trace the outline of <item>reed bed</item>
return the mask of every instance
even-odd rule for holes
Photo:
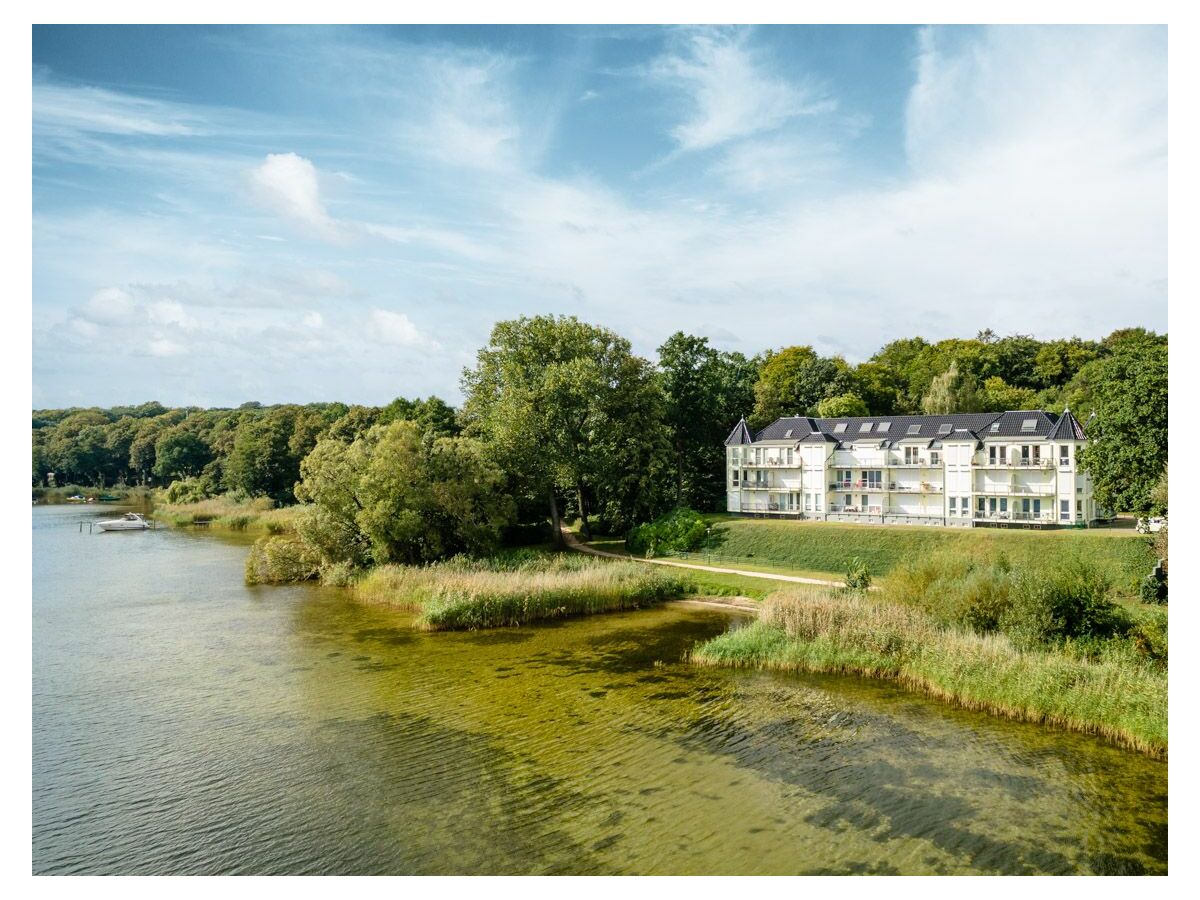
[[[153,514],[156,519],[175,526],[184,527],[203,524],[213,528],[235,531],[259,532],[269,534],[283,534],[293,531],[295,515],[300,508],[296,506],[277,508],[275,502],[266,497],[249,500],[235,500],[225,496],[221,496],[190,503],[156,503]]]
[[[1051,650],[1020,650],[1004,634],[981,634],[939,624],[923,610],[873,599],[815,589],[780,592],[766,599],[758,621],[697,646],[690,656],[694,663],[704,665],[854,674],[895,680],[910,688],[965,708],[981,710],[996,715],[1100,735],[1119,744],[1164,759],[1167,753],[1167,676],[1165,670],[1127,660],[1091,660]]]
[[[426,630],[477,629],[521,625],[536,621],[640,608],[685,595],[691,590],[687,580],[634,563],[601,561],[577,557],[558,556],[507,563],[502,560],[456,561],[421,567],[390,565],[374,568],[353,586],[357,597],[363,601],[417,612],[416,627]]]

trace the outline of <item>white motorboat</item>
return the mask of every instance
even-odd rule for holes
[[[97,527],[102,531],[144,530],[152,527],[142,514],[131,512],[117,519],[104,520],[97,523]]]

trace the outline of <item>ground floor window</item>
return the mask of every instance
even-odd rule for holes
[[[957,497],[949,497],[949,510],[950,514],[957,514]]]
[[[814,495],[815,505],[815,511],[820,512],[822,509],[822,494],[818,493]]]
[[[813,505],[813,495],[806,493],[805,496],[805,511],[812,511]]]
[[[1060,519],[1067,522],[1070,518],[1070,500],[1062,500],[1060,503]]]
[[[961,516],[969,516],[969,497],[961,497]]]

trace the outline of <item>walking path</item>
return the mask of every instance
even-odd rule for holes
[[[581,552],[597,556],[623,560],[630,560],[652,564],[703,571],[720,574],[728,574],[783,582],[838,587],[842,587],[844,582],[833,580],[825,580],[807,577],[720,567],[650,558],[643,558],[596,549],[578,540],[575,534],[565,527],[561,527],[563,538],[569,548]]]

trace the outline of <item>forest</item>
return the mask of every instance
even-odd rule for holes
[[[57,485],[153,487],[175,503],[228,495],[292,504],[299,500],[354,519],[354,538],[374,561],[416,561],[487,548],[514,528],[569,517],[616,535],[674,508],[720,509],[724,498],[724,439],[741,415],[757,430],[782,415],[843,416],[1071,408],[1088,426],[1093,443],[1080,459],[1093,476],[1097,501],[1114,510],[1144,512],[1161,506],[1154,489],[1167,463],[1167,337],[1139,328],[1120,329],[1100,339],[1046,339],[984,331],[971,338],[930,341],[917,337],[894,340],[857,365],[801,345],[766,351],[751,357],[714,348],[706,338],[678,332],[661,344],[653,361],[636,355],[625,337],[571,317],[542,316],[500,322],[460,380],[464,401],[458,409],[438,398],[396,399],[382,407],[328,403],[265,405],[251,401],[235,408],[168,408],[155,401],[136,406],[34,410],[32,418],[32,477],[35,490]]]

